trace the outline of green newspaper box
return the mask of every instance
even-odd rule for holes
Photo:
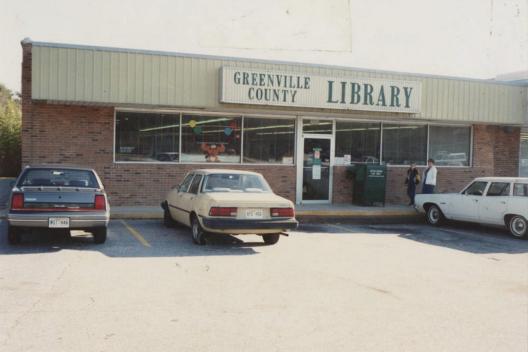
[[[386,173],[386,165],[372,164],[359,164],[348,167],[348,174],[353,177],[353,203],[358,205],[371,206],[378,204],[385,205]]]

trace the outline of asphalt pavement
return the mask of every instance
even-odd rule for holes
[[[90,234],[77,232],[70,238],[43,231],[25,234],[22,245],[9,247],[5,240],[5,222],[0,225],[0,351],[361,351],[528,351],[528,242],[511,238],[506,231],[464,224],[452,224],[437,229],[423,224],[398,224],[357,225],[339,222],[302,224],[299,229],[272,246],[264,245],[259,236],[220,236],[211,238],[206,246],[194,246],[188,229],[180,227],[168,229],[155,220],[115,220],[110,223],[108,241],[103,245],[93,245]]]

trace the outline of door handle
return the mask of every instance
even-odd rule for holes
[[[478,202],[478,199],[474,199],[474,202]]]
[[[506,204],[506,202],[505,201],[501,201],[501,204]]]

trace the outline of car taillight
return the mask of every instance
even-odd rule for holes
[[[24,195],[21,193],[15,193],[12,195],[11,208],[12,209],[23,209],[24,207]]]
[[[237,208],[235,207],[211,207],[210,209],[209,216],[214,216],[235,217],[237,214]]]
[[[271,208],[270,211],[270,213],[272,217],[294,217],[294,209],[292,208]]]
[[[94,208],[97,210],[106,210],[106,200],[104,195],[95,195],[95,203]]]

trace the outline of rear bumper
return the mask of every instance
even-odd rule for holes
[[[52,217],[65,217],[70,219],[70,229],[81,229],[99,227],[107,227],[109,220],[109,212],[96,212],[92,211],[88,212],[44,212],[12,211],[7,214],[7,220],[10,226],[21,227],[29,227],[48,228],[48,219]]]
[[[246,233],[249,231],[254,230],[260,232],[264,230],[267,232],[279,232],[298,228],[298,221],[294,219],[276,219],[254,220],[241,220],[233,219],[211,218],[201,217],[203,227],[207,230],[235,233]]]

